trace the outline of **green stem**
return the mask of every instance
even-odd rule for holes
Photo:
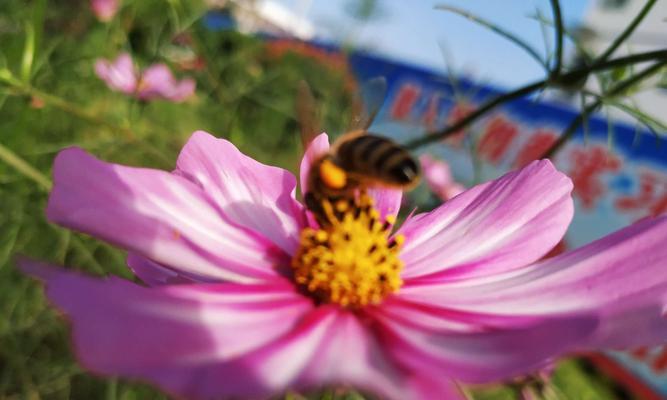
[[[656,59],[661,60],[667,60],[667,50],[659,50],[650,52],[636,54],[607,61],[598,62],[592,65],[576,69],[560,75],[557,82],[555,82],[549,78],[534,82],[510,92],[500,95],[486,102],[473,112],[455,123],[439,131],[431,133],[423,137],[415,139],[406,143],[405,147],[412,150],[430,143],[444,139],[456,132],[466,127],[494,108],[509,101],[525,96],[551,84],[561,84],[578,80],[589,75],[590,73],[617,67]]]
[[[598,109],[603,103],[605,98],[617,96],[628,90],[628,89],[654,74],[664,67],[667,61],[660,61],[647,68],[641,72],[621,82],[593,102],[586,106],[582,112],[578,116],[574,118],[558,139],[540,158],[552,158],[574,134],[579,126],[582,122],[585,114],[590,114]]]
[[[107,381],[107,383],[105,397],[106,400],[117,400],[118,396],[118,382],[117,378],[112,378]]]
[[[631,22],[619,36],[612,43],[596,60],[596,62],[601,62],[609,58],[616,49],[631,35],[644,18],[649,12],[656,2],[656,0],[649,0]]]
[[[134,141],[135,139],[135,134],[131,129],[112,123],[100,117],[95,114],[61,98],[41,91],[31,86],[14,86],[15,89],[24,94],[37,97],[41,99],[46,103],[70,114],[97,125],[102,125],[121,133],[129,140]]]
[[[448,11],[468,19],[489,29],[499,35],[512,42],[524,50],[541,65],[546,69],[548,68],[546,62],[534,48],[520,38],[510,32],[488,20],[484,19],[465,10],[449,5],[438,5],[434,8],[441,10]]]
[[[49,178],[43,174],[23,159],[11,150],[0,143],[0,159],[12,167],[23,175],[29,178],[38,184],[43,189],[50,192],[52,184]]]
[[[558,0],[552,0],[550,1],[553,12],[555,27],[556,45],[556,49],[555,64],[553,69],[551,75],[556,77],[559,76],[562,68],[563,54],[563,43],[564,33],[563,24],[560,5]]]
[[[488,101],[471,113],[443,130],[411,141],[405,144],[405,147],[412,150],[435,141],[441,140],[446,138],[457,131],[467,126],[492,109],[499,105],[531,93],[545,85],[545,80],[541,80],[530,84],[508,93],[496,97]]]

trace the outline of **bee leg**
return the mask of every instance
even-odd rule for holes
[[[312,212],[316,214],[317,214],[322,211],[321,206],[317,200],[315,195],[311,192],[307,192],[304,196],[304,199],[306,207]]]
[[[321,203],[316,196],[311,192],[307,192],[304,196],[304,201],[307,209],[314,215],[316,220],[320,226],[325,226],[328,222],[326,219],[324,210]]]

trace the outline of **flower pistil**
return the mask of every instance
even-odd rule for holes
[[[318,229],[306,228],[301,233],[300,246],[292,260],[295,281],[320,302],[336,303],[344,307],[354,308],[370,304],[378,304],[388,295],[397,291],[403,283],[399,275],[404,263],[397,257],[405,237],[399,235],[389,238],[396,217],[388,216],[382,221],[371,197],[363,191],[356,199],[331,201],[326,199],[320,204],[327,223]]]

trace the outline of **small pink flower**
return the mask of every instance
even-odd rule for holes
[[[420,157],[424,177],[427,184],[431,191],[437,195],[441,200],[446,201],[456,196],[464,191],[466,187],[455,181],[452,175],[448,164],[443,161],[435,159],[429,155],[425,154]]]
[[[156,99],[163,99],[175,102],[181,102],[193,95],[195,88],[194,80],[187,78],[180,81],[176,80],[167,66],[163,64],[155,64],[146,69],[142,74],[138,73],[129,54],[123,53],[113,62],[106,60],[97,60],[95,64],[95,72],[112,90],[124,93],[146,101]]]
[[[107,22],[111,20],[116,14],[119,8],[120,4],[120,0],[91,0],[90,4],[93,12],[98,19],[103,22]]]
[[[493,382],[536,371],[565,353],[591,349],[633,347],[664,342],[667,337],[667,321],[663,316],[667,295],[667,216],[647,219],[579,249],[538,262],[562,238],[573,215],[572,182],[546,159],[469,189],[430,212],[409,217],[390,239],[385,240],[386,227],[378,217],[391,225],[401,199],[400,190],[374,190],[376,209],[341,209],[340,226],[367,230],[364,236],[332,228],[328,233],[309,225],[305,209],[295,198],[296,178],[287,171],[259,163],[241,153],[231,143],[197,131],[184,147],[172,172],[104,163],[76,147],[62,151],[54,162],[54,186],[46,213],[51,221],[98,237],[129,251],[128,264],[146,286],[115,277],[99,279],[30,261],[22,261],[22,269],[46,282],[48,298],[71,319],[74,348],[81,364],[97,374],[122,376],[148,381],[177,396],[199,399],[265,397],[291,389],[299,390],[332,385],[348,385],[391,399],[460,399],[454,382],[473,383]],[[330,286],[331,295],[314,302],[310,285],[328,282],[295,283],[301,276],[291,270],[309,263],[324,268],[331,262],[336,279],[351,277],[349,268],[364,265],[358,276],[364,279],[378,267],[397,267],[377,258],[398,254],[402,263],[398,290],[363,306],[345,307],[336,303],[337,290],[372,290],[390,278]],[[329,148],[326,134],[317,137],[302,160],[301,183],[314,157]],[[308,258],[319,251],[322,259]],[[363,243],[386,247],[362,247]]]

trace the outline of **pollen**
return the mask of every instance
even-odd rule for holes
[[[379,303],[390,294],[396,292],[403,283],[400,277],[403,264],[398,255],[404,239],[401,235],[389,237],[395,220],[392,216],[380,221],[380,214],[374,207],[372,198],[363,193],[356,199],[335,201],[323,200],[321,204],[326,222],[320,229],[306,228],[301,232],[300,246],[292,261],[295,282],[320,303],[335,303],[347,308],[358,308],[366,305]]]
[[[320,178],[324,183],[327,187],[334,189],[341,189],[345,187],[347,183],[347,175],[345,171],[341,168],[336,165],[330,160],[324,160],[320,165],[319,170]]]

